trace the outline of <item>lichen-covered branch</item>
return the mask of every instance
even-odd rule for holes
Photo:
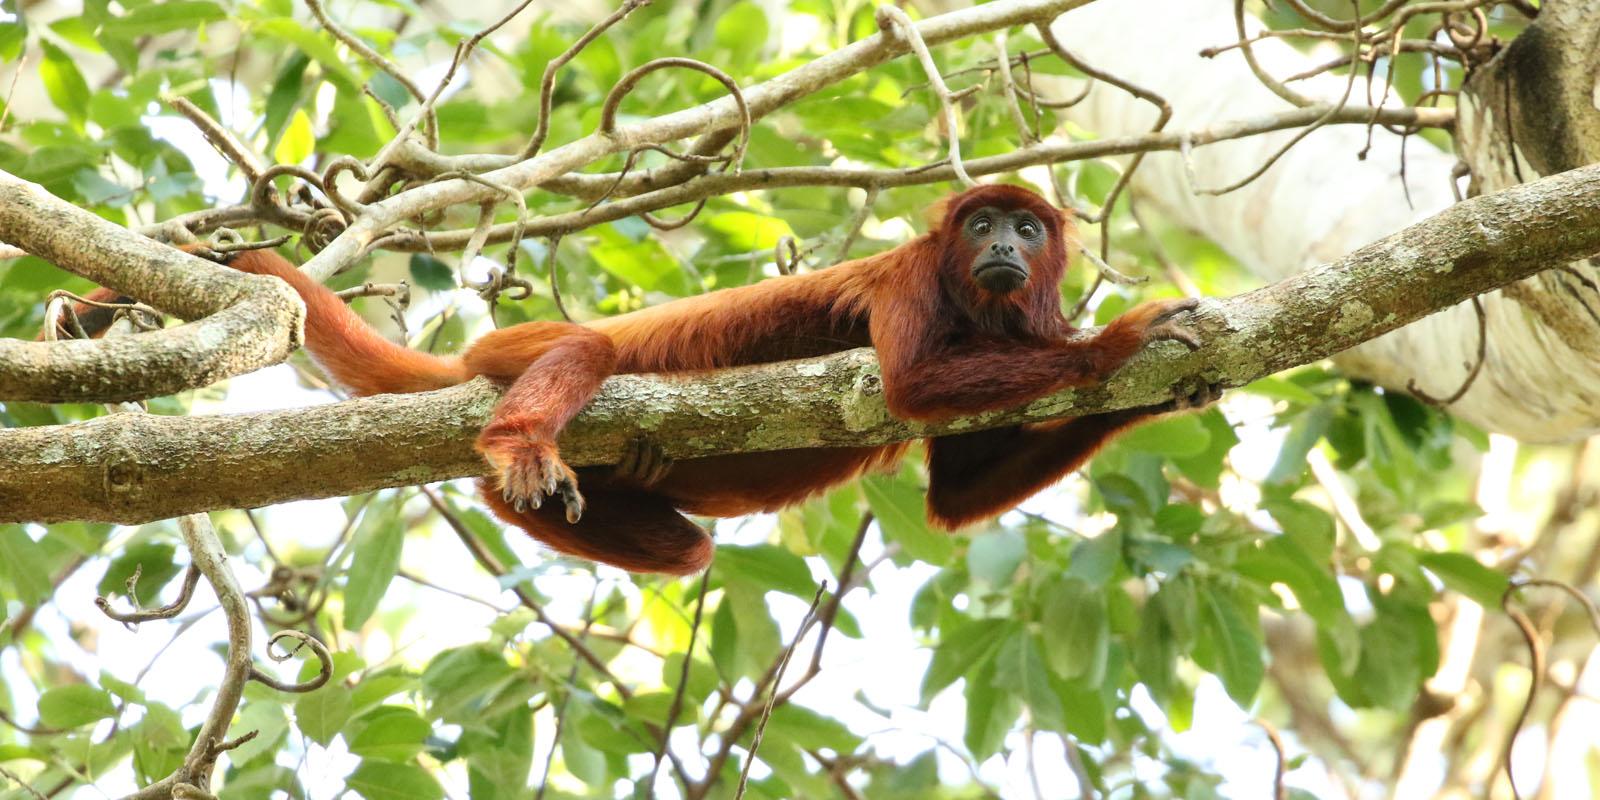
[[[810,360],[723,371],[697,378],[614,376],[562,438],[563,451],[574,465],[615,462],[627,441],[641,432],[654,438],[673,458],[815,446],[870,445],[947,432],[1062,417],[1162,402],[1175,384],[1199,380],[1237,386],[1290,367],[1313,362],[1553,264],[1600,252],[1600,164],[1467,201],[1334,262],[1235,298],[1206,300],[1196,315],[1206,345],[1193,354],[1172,343],[1153,347],[1101,387],[1059,393],[1023,407],[930,426],[892,419],[884,408],[876,360],[867,349]],[[436,393],[368,398],[314,408],[261,414],[182,418],[122,414],[73,425],[0,430],[0,522],[84,519],[134,523],[212,508],[258,506],[297,498],[330,496],[480,474],[485,470],[470,443],[498,397],[494,387],[480,381]]]
[[[109,287],[129,291],[154,307],[197,322],[135,337],[118,337],[93,341],[29,342],[0,338],[0,399],[48,402],[136,400],[202,386],[279,362],[298,345],[303,307],[297,296],[282,282],[234,272],[149,240],[51,195],[41,187],[0,171],[0,239]]]

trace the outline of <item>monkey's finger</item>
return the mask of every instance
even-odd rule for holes
[[[1180,326],[1168,324],[1150,330],[1150,339],[1155,340],[1161,340],[1176,341],[1182,344],[1191,351],[1198,350],[1200,346],[1199,338],[1191,331]]]
[[[663,456],[654,466],[649,479],[649,484],[653,485],[664,479],[671,470],[674,464],[673,460]]]
[[[580,520],[585,506],[585,502],[574,481],[570,480],[562,480],[560,488],[561,495],[565,506],[567,520],[569,524],[575,524]]]
[[[638,440],[631,440],[625,448],[623,455],[616,467],[616,474],[620,477],[629,477],[639,474],[642,448]]]
[[[1181,314],[1192,311],[1199,307],[1199,300],[1195,298],[1186,298],[1171,301],[1167,307],[1153,320],[1158,323],[1170,320]]]

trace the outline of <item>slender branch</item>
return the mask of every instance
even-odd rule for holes
[[[827,167],[790,167],[746,170],[740,173],[711,174],[595,207],[529,220],[524,227],[527,237],[568,233],[634,215],[740,191],[815,186],[857,187],[869,190],[945,182],[957,178],[949,163],[894,169]],[[1174,151],[1305,126],[1325,117],[1328,124],[1368,124],[1374,109],[1317,105],[1191,131],[1154,133],[1088,141],[1050,138],[1002,155],[966,160],[963,164],[970,175],[979,176],[1012,172],[1031,166],[1158,151]],[[391,250],[418,252],[461,249],[470,238],[472,230],[427,233],[400,231],[386,235],[375,245]],[[1436,127],[1448,125],[1455,117],[1449,110],[1397,108],[1379,110],[1379,118],[1397,124]],[[516,230],[513,222],[492,226],[487,243],[509,242]]]
[[[206,385],[281,361],[299,343],[302,304],[284,283],[234,272],[158,244],[48,193],[42,187],[0,171],[0,239],[104,285],[137,296],[154,307],[199,322],[146,334],[91,341],[27,342],[0,338],[0,400],[55,402],[135,400]]]
[[[767,81],[743,90],[744,108],[731,96],[620,128],[608,134],[599,131],[512,165],[483,175],[484,179],[520,190],[533,187],[612,154],[740,126],[746,112],[752,120],[909,51],[904,40],[880,33],[839,49]],[[494,199],[495,190],[470,181],[456,179],[422,185],[373,203],[366,211],[304,266],[306,273],[323,281],[360,257],[373,242],[404,221],[457,204],[479,204]],[[932,45],[997,29],[1049,19],[1084,4],[1089,0],[1003,0],[926,19],[915,26],[924,42]]]

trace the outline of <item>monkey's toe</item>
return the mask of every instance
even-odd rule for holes
[[[575,479],[565,478],[559,481],[558,490],[565,508],[565,516],[569,524],[575,524],[579,522],[585,507],[585,502],[577,487]]]
[[[1201,345],[1199,337],[1193,330],[1175,321],[1171,320],[1151,326],[1146,332],[1147,341],[1175,341],[1182,344],[1191,351],[1198,350]]]
[[[556,446],[551,442],[520,437],[497,436],[487,442],[480,442],[480,447],[492,465],[499,467],[502,498],[518,514],[540,509],[547,498],[560,498],[566,508],[567,519],[575,522],[582,512],[583,502],[577,487],[576,475],[560,458]]]
[[[673,466],[673,460],[666,456],[663,449],[647,437],[639,436],[630,440],[626,447],[622,458],[616,466],[614,475],[617,480],[635,484],[642,487],[652,486],[666,476]]]
[[[1174,398],[1167,405],[1170,411],[1187,411],[1203,409],[1216,402],[1222,395],[1225,387],[1219,382],[1208,382],[1203,380],[1195,384],[1186,382],[1178,384],[1173,387]]]
[[[1182,314],[1190,312],[1198,308],[1200,303],[1198,298],[1183,298],[1165,301],[1163,309],[1151,322],[1158,324],[1167,322]]]

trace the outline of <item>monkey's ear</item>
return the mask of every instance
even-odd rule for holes
[[[934,233],[941,230],[952,201],[959,194],[948,194],[928,206],[924,211],[924,217],[928,233]]]

